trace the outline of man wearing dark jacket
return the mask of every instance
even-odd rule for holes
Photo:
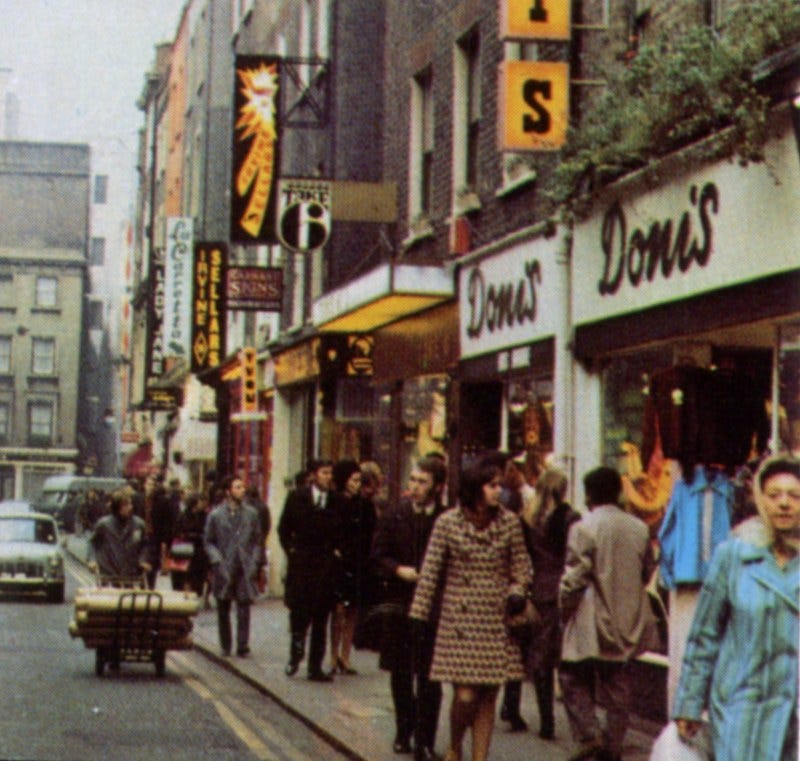
[[[334,466],[330,460],[315,460],[310,463],[311,483],[289,492],[278,526],[278,536],[288,562],[284,601],[290,612],[290,627],[291,633],[290,656],[285,671],[288,676],[295,675],[305,654],[305,641],[310,626],[311,630],[308,664],[308,678],[313,681],[327,682],[332,680],[332,676],[322,670],[322,663],[326,646],[326,625],[334,603],[333,586],[334,571],[338,556],[338,516],[330,503],[329,494]]]
[[[372,560],[375,570],[384,581],[384,608],[390,615],[384,626],[384,637],[381,644],[380,667],[390,671],[390,684],[396,717],[396,735],[393,748],[396,753],[410,753],[413,733],[415,761],[432,761],[442,693],[441,684],[428,678],[433,651],[437,615],[432,616],[431,623],[409,620],[408,614],[430,535],[435,521],[444,509],[441,501],[446,479],[446,469],[443,461],[435,457],[424,457],[418,461],[409,478],[408,496],[382,514],[376,530],[372,551]]]

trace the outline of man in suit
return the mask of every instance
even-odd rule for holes
[[[305,655],[305,645],[309,626],[311,631],[308,665],[308,678],[313,681],[327,682],[332,680],[332,676],[321,669],[326,646],[326,625],[334,603],[333,586],[334,571],[339,556],[337,515],[329,498],[333,474],[333,463],[329,460],[314,460],[309,465],[310,483],[289,492],[278,526],[278,536],[288,562],[284,601],[290,612],[290,628],[291,634],[290,655],[285,671],[288,676],[294,675]]]
[[[245,485],[241,477],[229,476],[223,483],[225,498],[209,515],[204,532],[204,545],[212,570],[212,590],[217,602],[219,636],[222,653],[226,656],[231,654],[232,638],[230,615],[232,602],[236,600],[237,620],[236,640],[238,656],[245,657],[249,654],[250,605],[257,595],[257,575],[263,561],[264,550],[260,520],[256,510],[244,503]]]
[[[437,758],[434,749],[442,692],[441,684],[430,680],[428,676],[433,652],[437,615],[431,616],[431,623],[416,621],[413,626],[408,615],[426,548],[435,521],[443,511],[442,496],[446,481],[446,466],[439,457],[427,456],[417,462],[409,477],[408,496],[383,512],[376,530],[372,550],[372,560],[375,570],[384,581],[384,602],[393,613],[390,621],[385,622],[380,658],[380,667],[390,671],[390,686],[395,710],[396,732],[393,748],[396,753],[410,753],[413,734],[415,761],[433,761]]]

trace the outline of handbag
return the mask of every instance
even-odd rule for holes
[[[174,559],[189,559],[193,557],[194,553],[194,543],[176,539],[171,542],[169,553]]]
[[[524,607],[519,613],[511,614],[506,612],[504,619],[505,626],[510,637],[520,642],[526,642],[530,640],[536,631],[541,625],[542,621],[541,616],[530,596],[526,594]]]
[[[675,721],[670,721],[657,737],[652,747],[649,761],[713,761],[713,753],[707,724],[706,723],[688,743],[680,737]]]

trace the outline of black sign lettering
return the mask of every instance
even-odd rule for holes
[[[544,7],[544,0],[535,0],[534,4],[529,13],[530,20],[533,22],[547,22],[548,15],[546,10]]]
[[[715,183],[706,183],[699,192],[696,186],[690,187],[689,198],[692,209],[682,212],[676,227],[674,220],[654,221],[647,230],[635,228],[628,237],[625,214],[618,200],[606,211],[601,228],[601,246],[604,256],[604,266],[598,289],[601,295],[613,295],[618,291],[625,276],[635,289],[643,280],[652,281],[660,271],[662,277],[670,279],[676,264],[681,273],[687,272],[694,262],[703,268],[708,264],[713,248],[713,225],[712,214],[718,214],[720,199],[719,191]],[[692,208],[696,213],[699,230],[693,223]]]
[[[537,315],[537,289],[541,282],[541,268],[538,260],[532,260],[524,263],[524,277],[518,280],[496,284],[486,284],[484,274],[477,265],[470,273],[467,285],[467,297],[470,313],[466,334],[471,338],[479,338],[485,326],[490,333],[523,324],[527,321],[534,323]]]
[[[523,99],[537,115],[536,119],[530,114],[523,114],[523,131],[527,133],[532,132],[543,134],[550,132],[552,120],[551,116],[546,107],[537,100],[538,95],[547,100],[552,99],[552,81],[528,79],[523,86]]]

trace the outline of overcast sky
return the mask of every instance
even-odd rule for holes
[[[118,136],[133,150],[137,131],[143,123],[143,114],[135,106],[143,87],[145,73],[153,67],[155,43],[173,40],[184,0],[0,0],[0,68],[13,69],[12,90],[18,97],[20,112],[17,139],[51,141],[84,142]]]

